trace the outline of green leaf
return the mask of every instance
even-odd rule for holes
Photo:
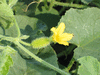
[[[13,26],[14,22],[14,17],[13,12],[9,6],[5,3],[1,3],[0,6],[0,24],[3,26],[1,27],[8,28],[10,27]]]
[[[78,59],[78,60],[81,65],[79,66],[78,73],[80,75],[99,75],[100,73],[100,65],[99,61],[95,58],[91,56],[86,56],[84,57]]]
[[[46,10],[44,6],[40,6],[36,9],[35,14],[36,15],[49,13],[50,14],[59,15],[58,11],[54,9],[48,10]]]
[[[45,23],[46,23],[47,27],[48,25],[48,30],[44,32],[46,36],[49,36],[50,34],[50,28],[57,25],[58,22],[60,18],[58,11],[53,8],[52,9],[48,11],[49,10],[46,10],[44,6],[42,6],[40,7],[39,5],[39,9],[38,7],[35,12],[35,16],[33,15],[35,17],[39,19]]]
[[[100,8],[100,0],[93,0],[92,3],[96,6]]]
[[[8,4],[11,8],[12,7],[16,4],[18,0],[8,0]]]
[[[17,2],[15,6],[14,5],[12,9],[14,10],[16,16],[17,15],[26,15],[25,8],[26,10],[27,5],[24,4],[24,2]]]
[[[32,35],[30,37],[35,34],[41,31],[45,31],[47,28],[46,24],[38,19],[36,18],[31,18],[26,16],[16,15],[15,17],[19,26],[19,27],[21,31],[21,35]],[[14,25],[10,28],[5,30],[5,35],[10,35],[8,36],[16,37],[17,35],[17,30],[15,25]]]
[[[46,24],[38,19],[36,18],[31,18],[26,16],[16,15],[15,17],[19,26],[19,27],[21,31],[21,35],[23,36],[24,35],[31,36],[29,38],[25,40],[26,39],[22,40],[29,43],[33,42],[31,41],[37,38],[45,36],[42,31],[45,31],[47,28]],[[6,29],[5,33],[7,34],[5,35],[13,36],[13,37],[17,36],[17,31],[15,26],[14,24],[11,28],[7,29]],[[30,56],[19,48],[17,47],[14,48],[18,48],[17,49],[21,54],[24,58],[30,58]],[[32,53],[37,54],[39,50],[40,49],[33,49],[32,47],[24,46],[32,52]]]
[[[6,50],[7,49],[3,50],[4,51],[0,52],[0,75],[7,75],[8,72],[10,68],[13,64],[13,61],[10,55],[8,55],[9,53],[8,54],[9,50],[8,49]]]
[[[65,31],[65,32],[69,33],[73,33],[74,35],[74,36],[70,42],[76,45],[77,45],[77,47],[74,51],[74,57],[77,59],[84,56],[92,56],[96,58],[100,61],[100,50],[99,52],[100,48],[100,28],[99,30],[100,26],[100,16],[99,18],[100,14],[100,9],[96,8],[88,8],[83,10],[75,9],[71,9],[65,13],[65,15],[61,18],[60,22],[64,22],[66,26]]]
[[[13,9],[15,13],[15,15],[31,15],[31,14],[33,15],[35,13],[36,6],[37,4],[34,4],[35,3],[32,4],[27,8],[27,5],[32,2],[30,0],[27,0],[23,2],[21,1],[21,2],[17,2],[15,6],[13,6]],[[27,8],[27,11],[26,8]],[[26,4],[27,3],[27,4]],[[32,16],[31,17],[32,17]]]
[[[26,62],[16,51],[13,55],[12,53],[11,56],[13,60],[13,65],[10,69],[7,75],[24,75],[25,71],[26,73],[27,67]],[[15,51],[15,50],[14,49],[14,51]]]
[[[80,0],[85,4],[88,4],[93,1],[91,0]]]
[[[27,65],[28,68],[26,72],[26,75],[28,74],[31,75],[56,75],[56,72],[48,68],[40,63],[33,59],[31,60],[27,60],[27,63],[28,67]],[[38,55],[39,57],[51,64],[57,67],[58,67],[57,61],[57,57],[55,52],[51,46],[47,46],[46,48],[42,49],[41,50]]]
[[[16,51],[12,48],[8,46],[6,48],[6,45],[4,50],[3,48],[1,52],[0,50],[0,75],[24,75],[24,74],[26,70],[27,69],[25,60],[21,58],[19,54],[16,52],[18,51]]]
[[[6,3],[6,0],[0,0],[0,3]]]

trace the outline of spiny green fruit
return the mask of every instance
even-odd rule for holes
[[[33,48],[39,48],[37,49],[42,48],[43,48],[49,45],[50,43],[50,41],[48,37],[40,37],[42,38],[38,38],[34,40],[33,40],[31,44]]]

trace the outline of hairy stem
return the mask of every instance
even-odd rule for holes
[[[81,8],[88,7],[86,5],[74,4],[70,3],[66,3],[55,1],[52,3],[55,5],[61,6],[72,7]],[[47,2],[51,2],[51,0],[47,0]],[[41,0],[42,3],[44,0]]]
[[[24,47],[17,41],[13,42],[17,45],[24,51],[28,54],[33,58],[47,67],[52,69],[56,71],[62,75],[71,75],[69,73],[65,72],[62,70],[54,66],[43,60],[34,54],[32,53]]]
[[[24,45],[28,46],[32,46],[31,45],[30,43],[23,42],[25,41],[20,40],[19,42]]]
[[[20,35],[20,30],[16,20],[15,18],[14,22],[18,32],[18,36],[17,37],[19,38],[21,34]]]

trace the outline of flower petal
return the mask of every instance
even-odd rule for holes
[[[66,46],[66,45],[69,46],[69,43],[66,41],[70,41],[72,39],[73,35],[74,34],[64,33],[63,33],[65,28],[65,24],[63,22],[61,23],[60,24],[57,29],[54,27],[51,28],[51,30],[53,33],[52,38],[54,43],[55,42],[59,42],[57,43],[62,44]]]
[[[73,35],[74,34],[64,33],[60,36],[61,41],[70,41],[72,39]]]
[[[60,35],[64,32],[65,26],[65,25],[62,21],[56,30],[57,34]]]
[[[62,44],[66,46],[66,45],[69,46],[69,43],[64,41],[60,42],[57,43]]]
[[[52,32],[55,32],[56,30],[55,26],[54,28],[53,26],[51,29]]]

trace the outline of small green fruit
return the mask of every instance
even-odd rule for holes
[[[49,45],[50,43],[50,41],[48,37],[40,37],[42,38],[38,38],[34,40],[33,40],[31,44],[33,48],[39,48],[37,49],[42,48],[43,48]]]

